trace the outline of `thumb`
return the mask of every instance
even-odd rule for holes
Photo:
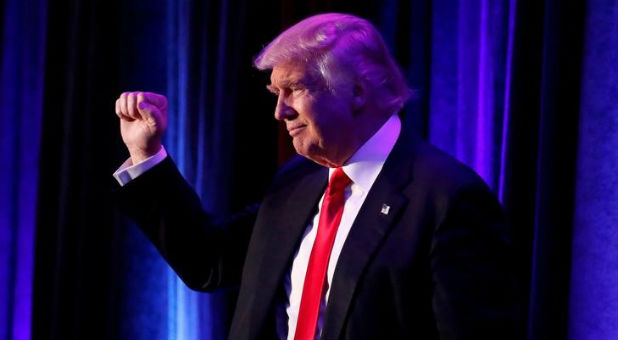
[[[156,93],[148,92],[144,92],[142,93],[144,100],[154,105],[160,109],[163,110],[167,108],[167,100],[165,96]]]
[[[161,113],[157,107],[143,100],[138,102],[137,108],[143,120],[145,120],[148,124],[152,126],[157,125],[162,125],[162,120]]]

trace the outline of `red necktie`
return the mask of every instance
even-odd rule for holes
[[[342,216],[344,205],[344,190],[351,181],[341,168],[337,168],[331,177],[322,203],[317,234],[311,253],[304,282],[298,320],[295,335],[295,340],[304,340],[315,339],[315,333],[317,324],[320,305],[330,255],[332,249],[339,224]]]

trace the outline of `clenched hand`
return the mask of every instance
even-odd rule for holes
[[[161,147],[161,138],[167,127],[167,100],[165,96],[159,94],[147,92],[123,92],[117,100],[115,110],[117,115],[120,119],[120,127],[122,138],[131,156],[134,165],[153,155],[159,151]]]

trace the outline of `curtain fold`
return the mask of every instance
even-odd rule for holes
[[[45,56],[46,1],[42,0],[0,2],[0,84],[0,189],[0,261],[0,339],[27,339],[31,337],[32,284],[33,280],[35,214],[36,208],[38,176],[38,163],[42,109],[43,81],[43,63]]]
[[[575,173],[575,189],[573,235],[572,239],[568,335],[569,339],[613,339],[618,337],[618,230],[618,120],[618,1],[595,1],[587,2],[584,35],[580,111],[578,131],[577,158]]]
[[[119,260],[112,266],[114,256],[119,255],[121,240],[115,238],[121,230],[113,211],[109,193],[109,173],[113,172],[120,144],[117,121],[110,111],[115,101],[118,50],[115,45],[118,34],[113,22],[119,16],[115,3],[68,1],[48,3],[43,92],[43,108],[39,168],[38,201],[36,215],[35,258],[32,317],[32,338],[58,339],[63,338],[116,338],[117,323],[113,321],[117,308],[117,279],[111,274],[125,263]]]

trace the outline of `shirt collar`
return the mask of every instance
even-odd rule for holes
[[[393,114],[381,127],[378,131],[361,146],[343,166],[343,170],[349,178],[365,192],[370,189],[381,170],[388,156],[392,150],[401,130],[401,122],[398,114]],[[329,177],[334,172],[334,168],[329,168]]]

